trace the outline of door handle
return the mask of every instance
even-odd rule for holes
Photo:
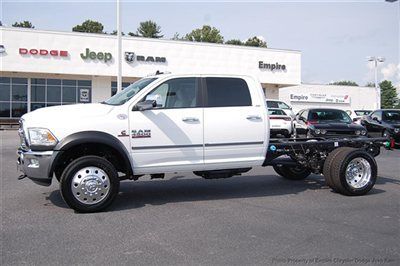
[[[183,120],[181,121],[188,122],[199,122],[199,119],[194,117],[185,117],[181,119]]]
[[[257,120],[261,120],[261,117],[257,115],[250,115],[245,118],[252,121]]]

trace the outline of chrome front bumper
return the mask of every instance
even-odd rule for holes
[[[20,171],[27,177],[37,184],[47,186],[51,185],[52,177],[53,176],[49,176],[50,169],[53,159],[54,151],[45,151],[37,152],[29,150],[25,151],[26,150],[19,149],[17,152],[18,157],[17,162],[17,166]]]

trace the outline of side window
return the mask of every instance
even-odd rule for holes
[[[235,78],[218,78],[210,77],[205,79],[207,87],[207,107],[222,107],[245,106],[250,106],[252,105],[250,93],[247,84],[243,79]]]
[[[375,113],[371,114],[371,117],[372,119],[377,118],[379,121],[383,119],[382,118],[381,112],[377,111],[378,112],[373,112]]]
[[[160,85],[145,97],[146,100],[156,100],[157,104],[157,108],[161,109],[180,108],[192,108],[198,106],[197,102],[198,88],[196,78],[175,78],[177,79],[172,79],[165,82]]]
[[[278,108],[283,109],[290,109],[290,107],[284,103],[282,102],[277,102],[278,106]]]
[[[267,101],[267,107],[270,108],[280,108],[278,105],[278,103],[274,101]]]

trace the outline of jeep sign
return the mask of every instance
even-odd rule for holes
[[[87,53],[81,53],[80,55],[83,60],[89,59],[103,61],[106,63],[111,60],[112,60],[112,54],[107,52],[98,52],[90,51],[89,47],[88,49],[87,47],[85,51]]]

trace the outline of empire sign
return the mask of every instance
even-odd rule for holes
[[[258,63],[259,69],[265,70],[269,70],[273,72],[276,71],[286,71],[286,65],[282,64],[279,64],[277,61],[274,65],[274,63],[266,63],[262,61],[259,61]]]

